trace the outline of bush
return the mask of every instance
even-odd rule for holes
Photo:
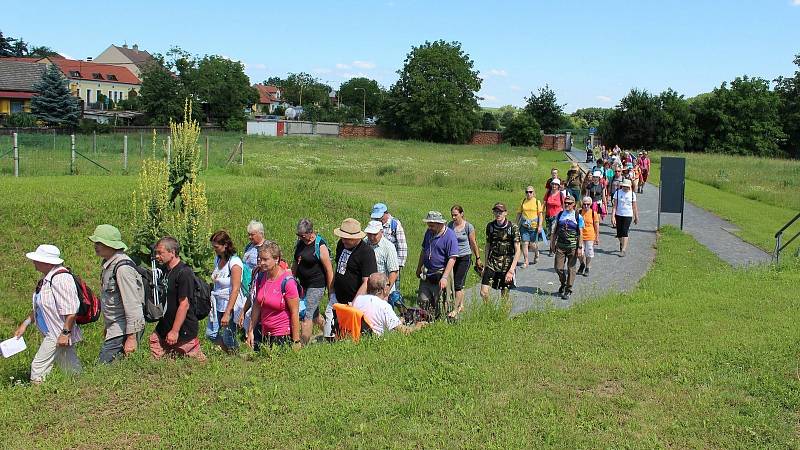
[[[229,131],[244,131],[246,128],[246,123],[244,117],[231,117],[222,122],[222,126],[224,130]]]
[[[93,120],[87,119],[81,119],[78,128],[78,132],[82,134],[90,134],[94,132],[99,133],[110,133],[112,130],[112,125],[99,123]]]
[[[494,114],[490,112],[485,112],[482,117],[481,126],[481,130],[493,131],[497,131],[499,128],[499,124],[498,120]]]
[[[32,127],[37,127],[37,118],[32,114],[25,112],[17,113],[10,114],[6,120],[6,126],[15,128]]]
[[[533,117],[527,113],[520,113],[514,117],[503,132],[503,141],[513,146],[539,146],[542,142],[542,134],[539,125]]]

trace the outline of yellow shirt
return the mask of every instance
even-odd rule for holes
[[[521,204],[517,212],[522,213],[522,217],[525,219],[531,220],[535,223],[537,220],[538,214],[542,212],[542,205],[540,201],[535,198],[530,199],[525,199]]]

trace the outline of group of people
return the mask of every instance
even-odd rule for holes
[[[425,323],[405,324],[395,311],[406,308],[400,289],[401,274],[408,261],[409,251],[403,224],[389,212],[387,204],[377,203],[370,212],[370,220],[364,228],[358,220],[349,217],[332,231],[338,242],[332,247],[307,217],[296,223],[296,244],[290,250],[265,237],[263,224],[255,219],[246,226],[249,242],[240,254],[226,230],[214,231],[209,240],[215,254],[211,275],[211,296],[204,336],[225,352],[235,352],[242,342],[257,350],[263,345],[301,347],[311,342],[314,324],[321,328],[323,338],[333,340],[337,325],[334,304],[345,304],[360,310],[368,329],[377,336],[391,331],[412,332]],[[649,161],[646,154],[639,154],[638,172],[623,168],[631,154],[611,151],[586,175],[573,163],[563,180],[554,167],[541,202],[529,185],[513,219],[504,203],[497,202],[492,207],[493,220],[485,225],[485,247],[478,248],[476,227],[467,220],[462,206],[452,205],[448,221],[439,211],[429,211],[422,220],[427,226],[414,272],[419,280],[417,304],[428,320],[458,317],[464,308],[466,278],[473,265],[480,277],[480,296],[487,301],[493,288],[505,295],[515,286],[516,270],[539,262],[538,242],[549,240],[549,251],[560,281],[559,296],[568,300],[577,275],[589,276],[595,247],[600,243],[599,226],[610,206],[611,224],[616,227],[621,257],[626,255],[629,225],[638,222],[635,188],[646,182]],[[68,372],[82,369],[74,348],[82,336],[74,318],[80,305],[79,286],[68,274],[58,248],[45,243],[26,255],[42,275],[32,298],[32,311],[14,333],[19,338],[33,322],[44,337],[31,365],[31,382],[40,383],[56,363]],[[119,229],[103,223],[89,237],[102,266],[99,298],[103,314],[104,340],[97,359],[106,364],[137,351],[144,336],[147,280],[128,255]],[[164,273],[156,282],[163,291],[163,312],[148,340],[151,356],[180,355],[206,360],[198,337],[201,318],[194,303],[197,279],[191,267],[181,260],[180,243],[167,235],[154,244],[153,257]],[[445,291],[453,292],[453,305],[443,300]],[[634,185],[630,173],[637,173],[642,184]],[[320,308],[327,291],[327,308]]]

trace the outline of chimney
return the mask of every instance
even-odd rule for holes
[[[89,62],[90,62],[94,59],[91,57],[86,57],[86,61]]]
[[[133,44],[132,48],[133,50],[138,51],[138,44]]]
[[[122,49],[123,48],[127,49],[128,47],[127,43],[125,43],[122,45]]]

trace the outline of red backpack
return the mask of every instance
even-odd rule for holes
[[[97,321],[99,317],[101,309],[100,302],[98,298],[80,277],[71,272],[70,268],[64,268],[54,273],[53,277],[59,274],[67,273],[71,275],[75,284],[79,302],[79,307],[75,317],[75,322],[80,325],[91,323]]]

